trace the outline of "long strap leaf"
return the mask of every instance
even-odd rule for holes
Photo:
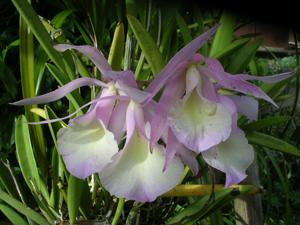
[[[20,18],[20,54],[19,52],[20,60],[20,68],[22,89],[23,97],[26,98],[35,97],[35,80],[36,80],[34,76],[35,72],[34,67],[34,53],[33,36],[29,28],[23,18]],[[35,147],[36,152],[39,162],[41,170],[43,174],[43,177],[47,178],[48,169],[46,157],[46,147],[41,126],[37,125],[30,128],[32,136],[32,142]],[[35,122],[39,121],[38,117],[28,111],[35,106],[25,106],[25,114],[29,121]]]
[[[158,74],[162,68],[164,64],[161,53],[160,52],[153,39],[140,22],[134,17],[130,15],[127,16],[127,17],[129,25],[133,32],[139,44],[146,59],[149,64],[153,74]]]
[[[50,225],[40,214],[29,208],[25,206],[20,202],[11,197],[7,194],[4,191],[0,190],[0,199],[5,202],[13,208],[20,212],[22,214],[29,218],[35,222],[40,225]]]
[[[37,190],[41,192],[42,196],[48,201],[49,200],[49,196],[45,185],[41,179],[39,175],[37,166],[32,147],[29,131],[27,120],[24,116],[21,116],[16,119],[15,138],[17,158],[19,163],[22,174],[29,188],[33,191]]]
[[[296,156],[300,157],[300,150],[298,149],[294,146],[284,141],[272,136],[258,132],[251,132],[246,135],[250,143],[260,145],[272,149],[286,153]]]
[[[58,52],[54,50],[51,38],[47,32],[45,28],[40,21],[36,13],[32,7],[27,1],[23,0],[12,0],[13,3],[20,14],[26,23],[30,28],[37,39],[45,51],[53,62],[58,66],[61,71],[65,71],[65,67],[62,60],[61,61],[61,56]]]

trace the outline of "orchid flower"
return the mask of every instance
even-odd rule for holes
[[[131,100],[126,112],[126,131],[127,135],[125,145],[120,152],[113,156],[112,162],[107,165],[99,174],[102,185],[112,194],[130,200],[136,200],[140,202],[146,202],[153,201],[160,195],[171,189],[178,184],[183,172],[183,164],[180,159],[176,156],[172,158],[167,169],[163,170],[165,155],[165,148],[157,143],[150,153],[149,129],[151,129],[149,122],[148,123],[149,118],[144,117],[144,113],[141,105]]]
[[[59,51],[65,51],[69,49],[74,49],[84,54],[93,61],[102,74],[103,78],[107,83],[91,78],[79,78],[54,91],[41,96],[22,100],[12,104],[17,105],[38,104],[51,102],[59,99],[79,87],[94,85],[103,87],[102,91],[96,99],[85,105],[91,105],[87,113],[71,120],[66,128],[61,128],[57,135],[58,151],[62,156],[68,170],[73,176],[83,179],[94,173],[99,173],[103,186],[112,194],[141,202],[152,201],[178,184],[183,172],[183,163],[177,155],[168,160],[168,168],[166,168],[165,157],[166,149],[157,143],[153,144],[150,152],[150,130],[153,129],[149,124],[155,103],[151,99],[158,90],[157,86],[151,92],[143,92],[138,89],[132,71],[113,71],[101,52],[90,46],[77,46],[63,44],[54,46]],[[198,166],[193,155],[181,145],[177,152],[187,164],[191,164],[195,174],[198,170]],[[197,39],[194,48],[204,43],[212,34],[215,28]],[[126,140],[124,148],[119,151],[118,145],[126,129]],[[41,123],[58,121],[56,120],[48,120]],[[144,112],[142,104],[147,102]],[[170,134],[168,140],[172,139]]]
[[[77,46],[66,44],[54,45],[55,49],[62,52],[71,49],[78,51],[88,57],[96,66],[102,74],[102,81],[91,78],[79,78],[47,94],[28,99],[24,99],[12,104],[19,105],[38,104],[56,101],[79,87],[95,85],[103,88],[100,94],[93,100],[80,108],[90,105],[89,110],[83,115],[70,120],[68,126],[60,129],[57,135],[58,152],[62,156],[68,170],[73,176],[84,179],[94,173],[98,173],[102,184],[110,193],[118,197],[141,202],[152,201],[178,184],[182,174],[184,164],[189,166],[195,176],[199,170],[196,155],[201,153],[205,161],[213,167],[226,173],[226,186],[239,182],[246,177],[245,171],[253,160],[253,148],[248,143],[244,133],[237,127],[237,116],[239,112],[253,120],[257,118],[258,106],[257,101],[248,95],[263,99],[275,104],[262,90],[247,81],[257,79],[265,82],[278,81],[286,78],[293,74],[288,73],[267,77],[256,77],[245,74],[233,75],[225,72],[221,64],[216,60],[203,57],[195,52],[216,32],[217,26],[214,26],[204,34],[196,38],[177,53],[154,79],[144,91],[139,90],[132,71],[113,71],[101,52],[91,46]],[[220,92],[221,88],[227,89],[245,94],[246,96],[224,95]],[[161,98],[156,103],[152,98],[163,88]],[[40,122],[45,123],[57,121],[56,119]],[[165,146],[158,144],[160,139],[164,142]],[[244,102],[251,106],[251,109],[246,108]],[[71,118],[72,114],[62,119]],[[121,141],[125,137],[125,144]],[[205,65],[198,63],[203,61]]]
[[[160,138],[164,138],[163,133],[169,129],[173,136],[170,143],[167,142],[167,148],[165,164],[167,168],[168,161],[183,148],[168,148],[168,145],[174,146],[175,142],[181,143],[186,149],[197,153],[201,153],[205,161],[210,165],[226,174],[226,186],[240,182],[246,177],[245,171],[252,162],[254,157],[253,148],[248,143],[243,132],[237,127],[237,113],[243,114],[253,121],[257,118],[258,110],[258,103],[253,97],[264,99],[275,105],[277,104],[259,88],[253,84],[249,83],[248,80],[259,80],[265,82],[276,82],[286,79],[295,73],[289,72],[267,77],[253,76],[245,74],[232,75],[224,71],[223,67],[217,60],[207,58],[195,53],[197,49],[193,48],[194,40],[177,53],[170,61],[158,76],[157,76],[146,90],[156,90],[164,86],[164,90],[157,105],[156,112],[151,121],[153,127],[157,128],[151,132],[151,143],[156,143]],[[242,93],[247,95],[242,96],[230,95],[222,95],[219,91],[222,87],[233,91]],[[179,72],[175,73],[171,68],[180,68]],[[199,63],[204,61],[204,65]]]
[[[74,90],[80,87],[94,85],[103,87],[102,92],[98,95],[96,99],[86,105],[91,105],[87,113],[83,115],[71,120],[66,128],[61,128],[57,135],[58,151],[62,156],[68,170],[73,175],[79,178],[83,179],[94,173],[99,173],[112,160],[112,156],[116,154],[119,150],[118,145],[125,131],[124,115],[130,99],[134,99],[134,101],[141,102],[147,100],[147,94],[138,90],[132,71],[113,71],[100,51],[90,46],[56,45],[55,48],[60,51],[64,51],[68,49],[75,49],[87,55],[95,64],[101,72],[104,78],[108,83],[101,82],[100,80],[89,78],[79,78],[70,82],[54,91],[41,96],[22,100],[12,104],[17,105],[38,104],[51,102],[59,99]],[[51,120],[44,122],[52,122]]]

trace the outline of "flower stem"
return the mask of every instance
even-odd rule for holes
[[[194,184],[196,185],[188,184],[190,185],[185,184],[187,185],[178,185],[171,190],[161,196],[164,197],[175,197],[183,196],[181,197],[194,196],[203,196],[211,193],[212,189],[212,185],[206,184]],[[243,195],[249,195],[259,193],[263,190],[255,186],[251,185],[233,185],[228,188],[231,188],[239,190],[240,194]],[[220,190],[224,188],[224,186],[219,184],[215,184],[217,185],[214,185],[214,191],[216,191]]]
[[[117,225],[120,217],[123,210],[125,201],[124,198],[120,198],[118,202],[117,208],[115,213],[111,224],[113,225]]]

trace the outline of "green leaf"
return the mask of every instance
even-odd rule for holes
[[[244,71],[254,56],[258,48],[261,44],[262,43],[262,39],[260,38],[248,43],[242,47],[231,56],[228,61],[229,61],[229,63],[226,69],[229,72],[235,74]]]
[[[6,98],[7,102],[9,102],[11,98],[15,98],[15,97],[17,94],[17,89],[18,87],[16,79],[12,71],[4,62],[0,61],[0,82],[2,82],[4,89],[1,89],[8,94],[9,98]]]
[[[246,130],[247,131],[254,131],[258,130],[272,126],[287,122],[288,120],[289,122],[290,118],[289,116],[276,116],[272,117],[261,119],[260,120],[249,123],[243,126],[242,125],[242,129]]]
[[[35,76],[34,74],[35,80],[35,95],[39,95],[41,87],[42,80],[43,80],[46,63],[49,59],[49,58],[45,51],[40,47],[39,47],[36,52],[35,63]]]
[[[35,97],[35,72],[34,53],[33,36],[29,28],[22,17],[20,20],[20,49],[19,53],[20,57],[20,67],[21,81],[23,97],[26,98]],[[38,160],[40,164],[40,167],[44,177],[46,178],[48,173],[48,169],[46,157],[46,150],[45,146],[46,146],[41,125],[37,125],[30,128],[32,136],[32,142],[35,147]],[[38,122],[39,118],[35,115],[29,112],[30,109],[36,106],[25,106],[25,114],[29,121]]]
[[[234,29],[236,23],[236,19],[234,15],[226,11],[224,11],[221,17],[220,21],[220,25],[215,35],[210,51],[210,57],[211,57],[218,54],[222,51],[227,47],[229,46],[231,42],[233,37]]]
[[[16,150],[17,158],[22,174],[29,188],[33,191],[37,189],[48,202],[49,199],[49,195],[45,185],[40,178],[33,151],[30,137],[29,132],[28,124],[26,119],[23,115],[16,118],[15,137]]]
[[[79,179],[71,175],[70,175],[68,183],[67,202],[69,214],[69,217],[70,225],[74,225],[76,217],[79,207],[81,200],[81,198],[84,187],[86,181],[82,180]]]
[[[64,10],[59,13],[51,20],[51,25],[52,23],[55,28],[61,28],[67,17],[68,17],[76,10],[66,9],[68,10]]]
[[[8,169],[0,159],[0,182],[4,187],[7,192],[12,196],[18,199],[19,197],[18,191],[17,190],[13,179]]]
[[[164,64],[161,53],[160,52],[153,39],[140,22],[134,17],[130,15],[127,16],[127,17],[129,25],[133,32],[139,44],[146,59],[149,64],[153,74],[158,74],[162,68]]]
[[[40,225],[50,225],[40,214],[29,208],[17,200],[5,193],[4,191],[0,190],[0,200],[4,201],[5,202],[13,208],[15,209],[22,214],[29,218],[35,222]]]
[[[170,55],[170,50],[173,50],[172,45],[172,38],[176,37],[176,25],[175,16],[176,10],[174,10],[174,6],[172,4],[172,7],[168,7],[167,9],[162,8],[162,13],[163,17],[162,22],[162,34],[160,46],[160,52],[161,52],[164,59],[168,59]]]
[[[215,192],[214,193],[214,199],[211,204],[208,204],[209,201],[212,200],[210,195],[207,195],[199,199],[190,205],[188,206],[176,215],[168,220],[166,224],[175,224],[180,223],[178,224],[183,224],[192,220],[198,219],[199,217],[203,216],[204,212],[206,215],[212,208],[216,209],[219,204],[224,202],[228,196],[232,196],[233,190],[235,189],[231,188],[230,188]]]
[[[192,36],[190,31],[183,17],[177,12],[176,12],[175,16],[177,24],[179,28],[180,32],[181,33],[185,44],[188,44],[191,40],[192,42]]]
[[[258,132],[251,132],[246,134],[247,138],[251,144],[255,144],[270,148],[281,152],[290,154],[295,156],[300,157],[300,151],[294,146],[284,141],[272,136]]]
[[[111,66],[113,70],[121,70],[122,61],[124,49],[124,43],[125,39],[124,35],[124,26],[122,22],[120,22],[116,27],[114,34],[112,43],[110,49],[109,55],[108,57],[108,61]]]
[[[2,211],[2,213],[13,223],[11,224],[24,225],[28,225],[28,223],[17,213],[12,209],[9,207],[3,204],[0,204],[0,211]]]
[[[225,58],[229,55],[230,55],[238,49],[247,43],[251,39],[247,38],[243,38],[234,41],[228,45],[223,48],[223,49],[211,56],[213,58],[219,59],[220,60]]]
[[[52,176],[51,183],[52,187],[51,189],[49,205],[58,210],[60,208],[59,204],[61,201],[62,197],[63,197],[61,192],[58,187],[58,185],[59,179],[63,179],[64,166],[63,165],[62,160],[57,151],[57,146],[56,135],[59,129],[66,126],[65,122],[60,121],[59,122],[53,123],[49,123],[48,125],[51,135],[55,147],[52,152],[51,165]],[[45,106],[44,109],[46,115],[46,119],[56,119],[58,118],[54,112],[49,106]]]
[[[32,32],[35,36],[43,48],[50,58],[57,66],[61,71],[65,71],[65,67],[60,54],[53,48],[53,44],[50,36],[41,22],[38,16],[32,7],[27,1],[23,0],[12,0],[13,3],[20,14],[32,31]]]

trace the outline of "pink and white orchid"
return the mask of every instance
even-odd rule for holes
[[[68,170],[74,176],[83,179],[94,173],[98,173],[104,186],[111,193],[117,196],[142,202],[153,201],[160,195],[177,185],[183,172],[183,164],[179,156],[173,156],[168,162],[168,168],[166,168],[165,161],[166,148],[156,142],[150,150],[150,131],[153,127],[149,126],[151,118],[151,112],[154,112],[155,102],[151,99],[159,89],[155,89],[150,92],[144,92],[139,90],[133,75],[131,71],[113,71],[101,52],[90,46],[77,46],[63,44],[54,46],[59,51],[65,51],[69,49],[74,49],[84,54],[93,61],[102,74],[104,82],[90,78],[79,78],[52,92],[44,95],[22,100],[14,103],[16,105],[38,104],[51,102],[60,99],[79,87],[94,85],[104,88],[96,99],[86,105],[91,105],[87,113],[71,120],[66,128],[61,128],[57,135],[58,151],[62,156]],[[194,165],[194,174],[198,168],[196,162],[188,151],[178,150],[184,161]],[[197,39],[197,45],[203,44],[215,30],[215,28]],[[126,139],[125,145],[120,151],[118,145],[126,132]],[[43,121],[51,122],[56,120]]]
[[[60,129],[57,135],[58,152],[62,156],[68,170],[71,174],[79,178],[84,179],[94,173],[98,173],[102,184],[112,195],[141,202],[154,201],[157,197],[171,189],[178,184],[183,172],[184,164],[189,166],[194,175],[199,171],[196,155],[201,153],[205,161],[211,166],[226,173],[226,186],[239,182],[246,177],[245,171],[253,160],[254,155],[252,147],[248,143],[243,132],[237,127],[237,114],[241,113],[253,120],[257,118],[258,106],[257,101],[248,95],[263,99],[275,104],[271,98],[248,80],[260,80],[266,82],[278,81],[289,77],[293,73],[288,73],[267,77],[257,77],[244,74],[232,75],[225,72],[221,64],[217,60],[204,58],[195,52],[213,35],[217,28],[215,26],[202,35],[196,38],[177,53],[154,79],[144,91],[140,90],[131,71],[113,71],[101,52],[90,46],[58,45],[54,47],[59,51],[65,51],[71,49],[81,52],[89,58],[101,72],[103,81],[91,78],[79,78],[54,91],[41,96],[22,100],[12,104],[17,105],[22,105],[48,103],[60,99],[79,87],[95,85],[103,88],[101,93],[93,100],[87,104],[91,106],[85,114],[70,120],[68,126]],[[219,92],[221,88],[232,90],[232,95],[223,95]],[[162,88],[162,95],[157,103],[152,99]],[[246,108],[243,101],[252,106],[250,111]],[[236,96],[233,92],[240,92],[246,96]],[[119,149],[122,144],[122,138],[126,138],[124,146]],[[158,144],[159,139],[163,141],[165,145]],[[56,120],[44,121],[51,122]]]

